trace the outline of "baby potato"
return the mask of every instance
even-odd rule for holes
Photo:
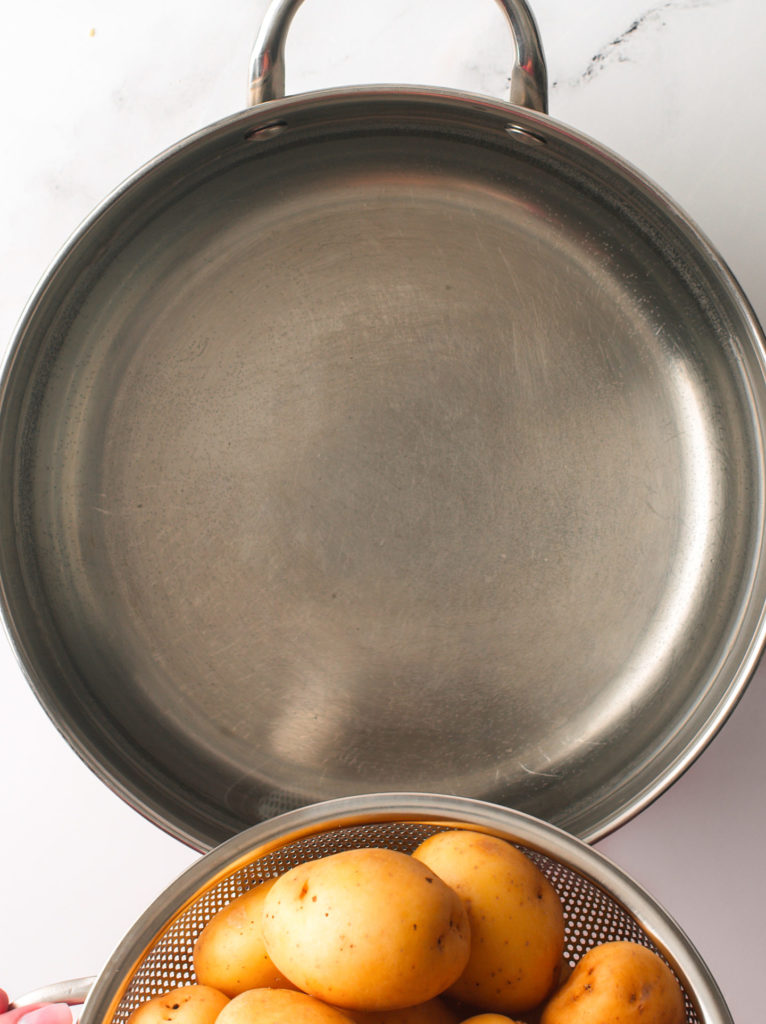
[[[352,1020],[341,1012],[304,993],[293,990],[276,988],[260,988],[247,991],[232,999],[218,1018],[218,1024],[353,1024]]]
[[[461,1017],[437,997],[424,1003],[400,1009],[387,1011],[346,1011],[355,1024],[459,1024]]]
[[[461,1024],[518,1024],[520,1023],[505,1015],[493,1013],[483,1013],[465,1019]]]
[[[686,1016],[682,991],[672,971],[658,955],[641,945],[627,941],[606,942],[588,951],[575,967],[570,977],[551,998],[543,1010],[541,1024],[649,1024],[684,1024]]]
[[[267,895],[264,906],[263,933],[267,952],[278,969],[300,989],[342,1009],[371,1010],[393,1010],[424,1003],[446,990],[464,970],[470,951],[470,931],[466,911],[459,897],[424,864],[405,854],[386,849],[371,848],[348,850],[299,865],[279,877]]]
[[[129,1017],[128,1024],[212,1024],[229,1001],[228,997],[216,989],[202,985],[191,985],[178,988],[156,996],[136,1008]]]
[[[233,997],[249,989],[264,988],[294,987],[274,965],[266,951],[262,929],[263,905],[267,894],[276,880],[272,879],[263,882],[251,890],[237,897],[210,919],[201,932],[194,946],[193,959],[196,977],[199,983],[217,988],[228,996]]]
[[[550,992],[558,975],[564,942],[563,912],[558,895],[542,873],[530,859],[505,840],[468,830],[451,830],[432,835],[414,851],[413,858],[423,862],[462,898],[467,907],[471,932],[471,955],[465,970],[448,991],[455,998],[480,1009],[503,1014],[521,1014],[536,1007]]]

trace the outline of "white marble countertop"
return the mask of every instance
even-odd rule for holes
[[[8,340],[29,293],[66,236],[115,185],[165,146],[244,106],[249,51],[267,0],[236,0],[215,6],[170,0],[112,5],[87,0],[41,1],[7,8],[0,45],[0,100],[4,138],[0,166],[0,338]],[[762,322],[766,322],[766,144],[765,7],[754,0],[591,0],[575,5],[560,0],[539,0],[533,7],[544,42],[549,72],[551,114],[613,149],[656,181],[689,213],[731,266]],[[58,979],[94,974],[141,911],[197,855],[129,809],[83,766],[36,703],[4,637],[0,642],[0,984],[14,996]],[[598,846],[648,889],[678,921],[707,961],[737,1022],[757,1024],[762,1018],[763,920],[766,910],[763,851],[766,840],[766,666],[762,666],[726,726],[689,771],[652,806]],[[491,0],[309,0],[296,18],[288,47],[288,91],[375,81],[418,82],[505,96],[509,47],[501,16]]]

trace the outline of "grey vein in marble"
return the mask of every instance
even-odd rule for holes
[[[667,12],[715,6],[721,0],[667,0],[650,8],[633,20],[629,26],[615,37],[594,55],[582,73],[575,78],[570,79],[564,83],[553,81],[551,89],[563,84],[572,87],[586,83],[602,71],[613,61],[627,61],[631,59],[625,51],[627,45],[637,33],[645,31],[650,27],[661,28],[666,24],[664,16]]]

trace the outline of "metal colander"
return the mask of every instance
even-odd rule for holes
[[[351,848],[378,846],[408,852],[437,830],[460,827],[479,829],[513,842],[539,866],[561,897],[565,919],[565,956],[573,966],[589,948],[604,941],[626,939],[640,943],[663,955],[677,976],[685,993],[687,1024],[733,1024],[718,987],[686,936],[649,895],[604,857],[580,841],[538,819],[494,805],[457,797],[404,794],[377,794],[322,803],[281,816],[238,835],[198,861],[152,905],[121,943],[95,984],[84,1007],[81,1024],[124,1024],[133,1009],[154,995],[195,981],[192,953],[195,940],[209,919],[236,896],[302,862]]]

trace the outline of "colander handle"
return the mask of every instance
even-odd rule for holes
[[[65,1003],[69,1005],[77,1005],[84,1002],[95,981],[95,977],[84,977],[51,984],[28,993],[16,999],[10,1004],[9,1009],[16,1009],[46,1003]]]
[[[506,16],[515,46],[515,57],[510,76],[510,102],[547,114],[547,72],[540,38],[534,17],[524,0],[496,0]],[[292,19],[303,0],[273,0],[267,10],[252,52],[250,67],[250,85],[249,102],[251,106],[285,96],[285,42]]]

